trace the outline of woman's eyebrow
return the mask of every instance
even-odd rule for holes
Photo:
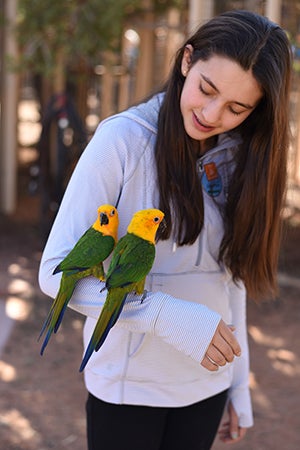
[[[205,82],[206,81],[216,92],[220,93],[218,89],[210,79],[205,76],[205,75],[201,73],[200,75],[201,75]]]
[[[217,93],[221,93],[220,92],[213,82],[207,77],[205,75],[201,73],[201,75],[205,82],[207,82]],[[255,107],[249,104],[245,104],[241,102],[236,101],[232,101],[232,103],[234,103],[247,109],[252,109]]]

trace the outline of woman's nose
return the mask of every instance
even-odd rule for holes
[[[216,124],[220,119],[222,113],[222,109],[218,102],[213,100],[209,102],[202,108],[202,115],[206,123],[210,125],[211,124]]]

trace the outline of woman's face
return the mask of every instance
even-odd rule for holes
[[[186,78],[183,88],[180,101],[180,106],[186,132],[191,138],[201,141],[213,136],[230,130],[236,127],[244,121],[251,113],[259,102],[263,95],[260,86],[253,76],[251,71],[246,71],[237,63],[223,56],[214,55],[206,61],[200,60],[196,62],[192,67],[190,64],[190,58],[193,50],[191,46],[186,46],[181,68],[183,74]]]

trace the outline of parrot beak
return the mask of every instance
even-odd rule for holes
[[[167,226],[166,220],[163,217],[163,219],[159,225],[158,229],[156,233],[156,237],[155,241],[158,242],[161,236],[163,231],[164,231]]]
[[[101,212],[100,215],[100,223],[101,227],[102,225],[106,225],[110,222],[109,221],[108,217],[106,213]]]

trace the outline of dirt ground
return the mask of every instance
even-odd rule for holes
[[[85,425],[85,402],[86,394],[82,376],[78,371],[82,353],[81,339],[83,318],[69,309],[59,332],[47,348],[43,357],[39,355],[40,344],[36,340],[50,305],[50,300],[40,292],[37,282],[37,272],[43,244],[36,221],[37,199],[21,198],[19,211],[13,217],[7,218],[0,216],[0,297],[2,301],[0,320],[0,334],[4,342],[6,332],[8,338],[0,353],[0,448],[4,450],[31,450],[62,449],[86,450]],[[232,447],[237,450],[300,450],[300,286],[300,222],[297,210],[292,210],[285,228],[285,237],[280,260],[281,288],[279,298],[275,301],[257,305],[250,301],[248,307],[249,337],[251,356],[251,387],[254,407],[255,425],[248,433],[244,441]],[[228,447],[216,440],[213,450],[220,450]]]

